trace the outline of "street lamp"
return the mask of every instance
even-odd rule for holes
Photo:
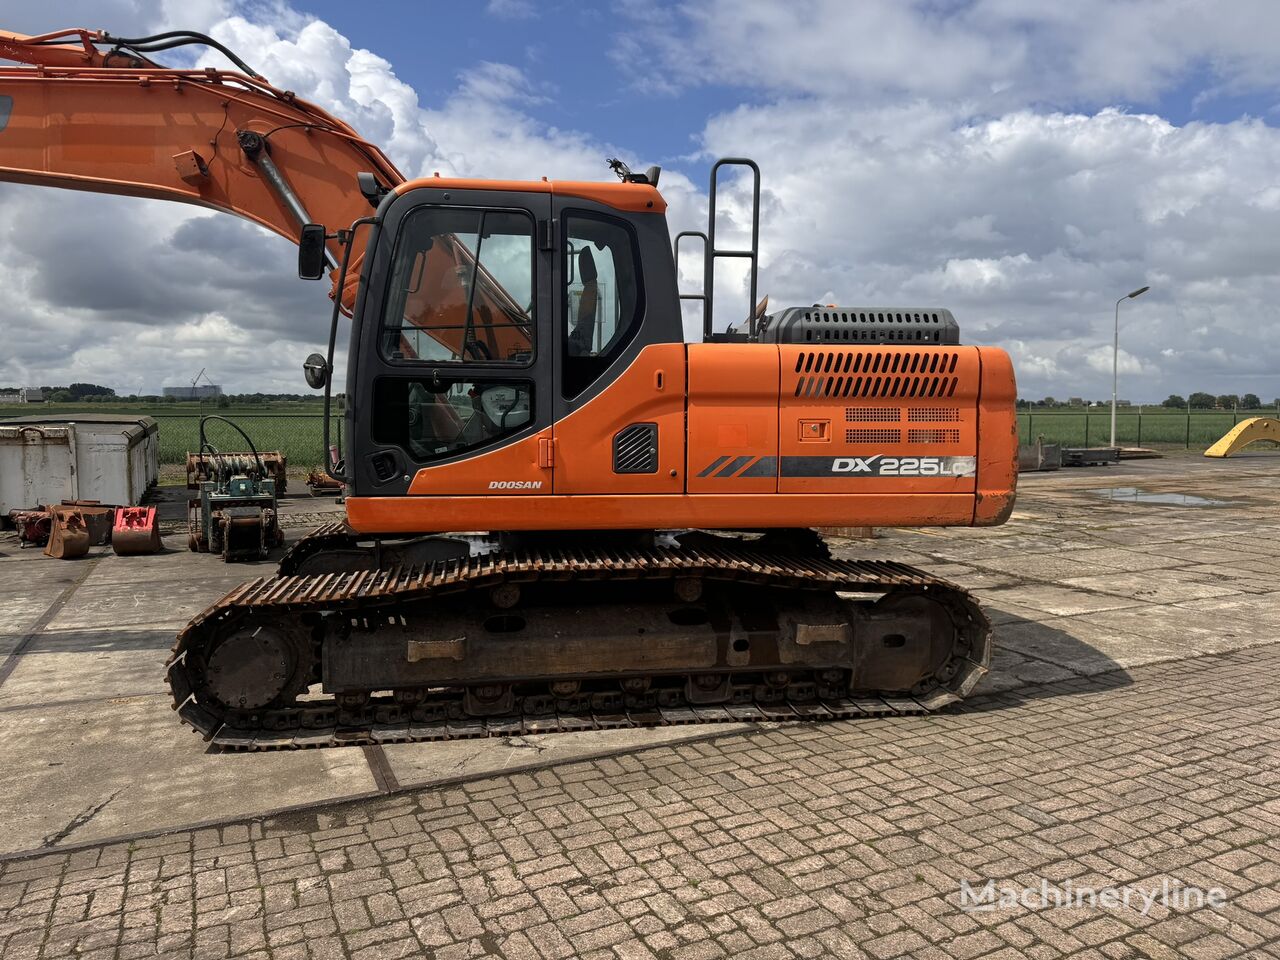
[[[1118,299],[1115,306],[1115,322],[1113,346],[1113,387],[1111,407],[1110,440],[1110,447],[1114,448],[1116,444],[1116,422],[1118,371],[1118,313],[1120,303],[1127,299],[1133,299],[1150,290],[1150,286],[1143,286]]]

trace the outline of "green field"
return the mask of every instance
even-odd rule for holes
[[[1116,421],[1116,444],[1128,446],[1200,448],[1209,446],[1232,428],[1234,424],[1254,416],[1277,416],[1276,409],[1230,412],[1207,410],[1184,411],[1150,406],[1139,412],[1131,408],[1118,410]],[[1019,433],[1022,443],[1033,442],[1039,434],[1048,442],[1077,446],[1105,446],[1110,440],[1110,411],[1106,408],[1094,408],[1090,410],[1049,408],[1019,411]]]
[[[279,451],[285,455],[291,471],[305,473],[312,467],[323,462],[323,404],[317,401],[296,401],[234,406],[218,410],[214,404],[186,402],[159,404],[143,404],[123,402],[99,403],[39,404],[0,408],[0,423],[6,416],[31,415],[64,417],[75,414],[116,413],[155,417],[158,426],[160,465],[184,465],[188,452],[197,452],[199,445],[199,424],[202,414],[224,416],[238,423],[249,435],[260,451]],[[224,424],[212,422],[207,425],[207,439],[217,448],[223,450],[243,450],[245,441]],[[340,423],[338,419],[334,425],[335,433]]]

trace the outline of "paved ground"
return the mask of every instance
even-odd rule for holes
[[[1220,957],[1265,955],[1280,939],[1279,647],[1167,664],[1046,685],[1024,693],[992,696],[960,715],[800,726],[755,732],[331,808],[4,864],[0,869],[0,928],[4,957],[268,956],[273,958],[506,957],[690,958],[891,957]],[[979,888],[990,877],[1000,885],[1159,888],[1166,882],[1224,891],[1222,909],[1070,909],[966,912],[959,907],[961,880]]]
[[[0,875],[0,956],[139,955],[381,956],[777,956],[1263,956],[1280,935],[1280,709],[1277,705],[1280,628],[1280,459],[1264,456],[1224,462],[1161,461],[1025,478],[1015,520],[996,531],[897,532],[840,549],[915,562],[977,588],[997,624],[997,664],[981,698],[954,715],[759,729],[550,736],[480,744],[405,745],[378,755],[353,749],[266,756],[211,756],[176,726],[163,698],[157,668],[177,622],[226,589],[226,568],[190,556],[70,563],[35,560],[0,542],[0,656],[18,651],[0,664],[0,762],[5,768]],[[1223,909],[1082,909],[961,911],[959,883],[1034,886],[1050,885],[1222,887]],[[1154,506],[1090,491],[1134,486],[1178,501]],[[1184,506],[1184,496],[1230,500],[1226,506]],[[216,819],[241,821],[193,831],[191,825]],[[381,797],[404,783],[432,785]]]

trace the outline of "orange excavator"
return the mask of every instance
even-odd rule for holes
[[[303,364],[308,384],[324,391],[327,447],[334,352],[341,315],[350,316],[343,461],[331,469],[347,491],[346,518],[294,543],[275,574],[241,585],[199,615],[179,635],[166,669],[178,716],[219,747],[265,749],[686,723],[845,717],[935,710],[962,699],[989,668],[990,623],[961,587],[895,562],[833,558],[812,527],[994,525],[1013,510],[1017,455],[1012,364],[1001,349],[960,345],[956,320],[943,308],[810,305],[769,311],[757,298],[760,171],[750,160],[727,158],[712,167],[709,230],[669,236],[657,167],[640,174],[613,160],[616,182],[404,178],[381,151],[327,111],[274,87],[209,37],[183,31],[133,39],[76,29],[32,37],[0,32],[0,57],[26,65],[0,68],[0,180],[184,201],[241,215],[299,243],[299,276],[334,283],[328,350]],[[750,246],[726,247],[716,240],[717,178],[731,172],[753,193]],[[715,267],[724,257],[745,260],[750,288],[742,323],[713,331]],[[167,69],[153,55],[190,44],[222,51],[236,69]],[[675,266],[681,240],[702,241],[703,292],[680,293]],[[684,342],[681,299],[701,303],[703,341]]]

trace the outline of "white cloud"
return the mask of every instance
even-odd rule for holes
[[[324,21],[305,18],[288,8],[276,8],[277,19],[270,22],[251,21],[243,16],[231,16],[212,27],[213,36],[238,54],[277,87],[294,91],[352,124],[367,140],[377,143],[409,177],[438,164],[441,156],[415,91],[397,77],[389,62],[367,50],[353,49],[348,39]],[[201,58],[200,65],[223,65],[221,54],[210,52]]]
[[[1198,69],[1214,78],[1214,93],[1274,88],[1280,53],[1274,42],[1277,11],[1271,0],[1220,0],[1214,3],[1189,0],[1076,0],[1070,3],[1046,3],[1041,0],[857,0],[707,0],[655,11],[650,5],[627,7],[633,27],[619,44],[628,55],[644,50],[658,63],[662,89],[719,82],[762,89],[772,94],[801,94],[866,104],[895,96],[977,104],[975,112],[1001,112],[1037,103],[1073,106],[1081,102],[1145,102]]]
[[[87,380],[115,385],[123,392],[156,392],[162,384],[184,383],[203,365],[229,390],[302,391],[300,361],[326,339],[329,314],[327,286],[293,280],[295,248],[288,242],[244,221],[175,204],[0,184],[0,284],[9,293],[0,315],[6,349],[0,356],[0,384],[45,384]],[[599,179],[612,149],[585,133],[547,128],[522,111],[541,97],[524,73],[506,64],[482,64],[460,76],[454,94],[428,111],[385,59],[352,44],[331,26],[278,3],[228,15],[231,5],[213,0],[176,15],[169,4],[116,2],[112,10],[70,12],[71,21],[96,23],[110,15],[112,32],[141,34],[169,28],[175,15],[187,29],[207,30],[273,83],[328,108],[382,147],[409,177],[429,174]],[[46,21],[4,17],[5,26],[35,32],[49,29]],[[687,179],[674,175],[664,185],[675,196],[695,193]],[[226,67],[223,55],[210,50],[198,65]],[[110,230],[111,244],[102,243],[102,228]]]
[[[1110,377],[1115,359],[1117,373],[1123,375],[1137,375],[1148,372],[1142,360],[1127,350],[1122,348],[1113,354],[1112,348],[1108,346],[1099,346],[1087,351],[1085,358],[1088,367],[1097,374]]]
[[[1153,292],[1122,307],[1122,337],[1130,356],[1121,363],[1131,394],[1156,398],[1192,382],[1217,390],[1274,392],[1280,347],[1255,334],[1260,326],[1275,326],[1280,298],[1280,239],[1266,191],[1280,179],[1280,131],[1254,120],[1177,127],[1158,117],[1105,109],[1093,114],[1017,112],[975,121],[953,110],[920,102],[858,111],[823,99],[805,98],[739,108],[712,120],[704,137],[708,156],[749,151],[761,164],[766,188],[762,233],[762,275],[775,303],[804,303],[829,290],[838,303],[937,303],[955,310],[966,342],[993,342],[1021,355],[1017,369],[1024,395],[1096,394],[1109,382],[1111,330],[1115,298],[1146,282]],[[737,223],[743,221],[744,192],[732,194]],[[1181,348],[1175,356],[1160,355],[1171,342]],[[1105,369],[1093,358],[1096,350],[1105,351]]]
[[[1011,350],[1025,396],[1109,393],[1111,327],[1115,297],[1145,282],[1153,291],[1122,308],[1122,392],[1140,400],[1198,388],[1274,396],[1280,348],[1265,331],[1275,328],[1280,297],[1280,132],[1258,119],[1176,126],[1157,114],[1114,105],[1143,102],[1199,71],[1216,93],[1276,89],[1280,51],[1272,42],[1280,13],[1272,4],[1099,0],[1053,5],[1027,0],[956,1],[711,0],[697,5],[635,7],[616,41],[617,74],[600,81],[672,94],[693,83],[731,84],[741,104],[700,121],[698,163],[714,155],[753,155],[763,169],[761,289],[774,303],[940,304],[955,310],[966,342],[991,342]],[[206,364],[232,389],[301,389],[298,365],[324,338],[329,310],[323,285],[292,281],[293,246],[251,225],[169,204],[0,186],[0,282],[8,294],[0,314],[7,350],[0,357],[0,384],[88,379],[148,389],[185,381]],[[353,46],[337,29],[283,4],[108,0],[63,6],[58,18],[139,33],[180,26],[209,30],[274,82],[332,110],[385,149],[406,174],[601,180],[605,156],[625,155],[640,169],[649,163],[633,145],[606,143],[588,124],[552,127],[536,116],[558,90],[510,63],[473,63],[441,101],[424,104],[384,58]],[[672,231],[705,228],[706,196],[677,168],[663,173]],[[740,244],[747,228],[745,184],[731,180],[722,186],[722,243]],[[717,278],[722,320],[742,320],[746,305],[741,270],[728,263]],[[0,22],[31,33],[49,28],[44,12],[25,6]],[[487,12],[508,20],[532,9],[518,0],[498,1]],[[700,262],[680,264],[684,289],[701,286]],[[201,63],[225,65],[216,52]]]

